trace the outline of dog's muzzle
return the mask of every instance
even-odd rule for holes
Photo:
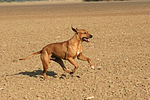
[[[82,40],[88,42],[90,42],[90,39],[88,39],[93,37],[93,35],[89,35],[91,36],[89,38],[83,37]]]

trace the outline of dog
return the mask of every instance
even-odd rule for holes
[[[46,74],[50,61],[51,60],[55,61],[59,63],[63,69],[65,71],[70,74],[72,74],[79,68],[78,64],[73,60],[77,57],[79,60],[88,61],[88,62],[93,70],[94,68],[94,66],[90,58],[88,58],[82,55],[82,44],[85,40],[85,42],[90,42],[90,38],[91,38],[94,36],[90,34],[84,29],[79,29],[71,27],[74,32],[75,32],[74,36],[67,41],[62,42],[58,43],[54,43],[46,45],[43,49],[35,53],[34,53],[27,57],[22,59],[18,59],[21,60],[25,60],[35,55],[40,54],[41,54],[41,59],[43,66],[43,73],[42,73],[45,79],[49,79],[48,78]],[[64,64],[62,60],[62,59],[67,60],[72,64],[73,64],[75,68],[74,69],[72,72],[67,69]]]

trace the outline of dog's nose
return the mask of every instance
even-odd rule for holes
[[[90,35],[90,38],[94,37],[92,36],[94,35]]]

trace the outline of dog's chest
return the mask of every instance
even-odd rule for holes
[[[82,52],[77,52],[77,57],[80,53]]]
[[[79,55],[82,51],[82,44],[80,43],[70,43],[68,46],[68,56],[72,56],[74,58]]]
[[[82,51],[82,44],[81,44],[77,46],[77,57]]]

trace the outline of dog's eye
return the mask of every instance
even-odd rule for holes
[[[86,34],[86,32],[83,33]]]

